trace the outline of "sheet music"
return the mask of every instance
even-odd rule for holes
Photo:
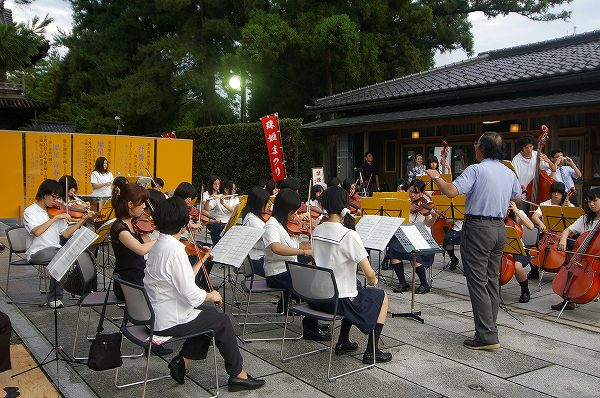
[[[373,215],[364,215],[360,220],[356,226],[356,231],[362,239],[365,248],[377,250],[383,252],[399,226],[404,222],[404,218],[392,217]]]
[[[417,250],[421,250],[428,249],[431,247],[425,239],[424,239],[416,225],[408,225],[399,227],[404,231],[405,236],[409,239],[413,246]]]
[[[88,248],[98,237],[98,235],[86,227],[82,227],[76,231],[63,247],[60,248],[60,249],[48,265],[47,268],[48,273],[56,280],[61,280],[82,252]]]
[[[245,226],[236,226],[230,228],[227,232],[212,249],[212,253],[215,262],[232,266],[239,268],[251,250],[264,233],[264,229]]]

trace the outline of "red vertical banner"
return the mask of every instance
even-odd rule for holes
[[[261,118],[260,120],[262,124],[266,143],[273,180],[278,181],[286,179],[286,172],[283,157],[283,152],[281,142],[281,137],[278,122],[277,114],[273,114]]]

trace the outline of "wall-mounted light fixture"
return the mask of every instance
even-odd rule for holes
[[[419,139],[420,137],[420,132],[417,130],[413,131],[412,131],[411,135],[412,139]]]
[[[516,123],[511,123],[510,126],[509,131],[512,133],[516,133],[520,131],[520,124]]]

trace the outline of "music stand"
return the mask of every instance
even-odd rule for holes
[[[91,244],[98,236],[94,232],[87,228],[83,227],[76,231],[63,247],[62,246],[51,261],[47,266],[47,271],[49,275],[58,281],[62,280],[71,267],[77,259]],[[54,318],[54,341],[53,346],[44,359],[37,365],[26,370],[20,372],[11,376],[12,378],[28,372],[34,369],[41,368],[45,365],[55,362],[57,363],[57,386],[60,390],[60,379],[58,376],[59,367],[57,362],[61,361],[69,363],[74,362],[58,343],[58,312],[56,306],[53,310]],[[56,354],[53,359],[48,360],[52,353]],[[63,354],[64,358],[59,357],[59,353]]]
[[[540,207],[542,213],[544,222],[548,231],[559,233],[561,233],[568,227],[584,214],[583,208],[579,207],[555,206],[548,206],[544,205]]]
[[[431,254],[440,253],[444,251],[433,238],[431,234],[430,229],[420,222],[416,224],[402,225],[395,231],[395,236],[399,241],[404,250],[411,255],[412,275],[411,299],[410,312],[402,313],[390,313],[392,317],[409,317],[423,323],[425,323],[420,311],[414,311],[415,292],[416,260],[417,256]]]
[[[226,291],[225,284],[229,283],[232,287],[232,289],[237,288],[235,281],[231,277],[230,268],[233,267],[239,269],[256,243],[261,239],[265,229],[234,225],[227,231],[212,249],[213,262],[227,266],[227,270],[223,268],[223,280],[220,286],[216,287],[215,290],[219,290],[223,286],[223,310],[225,313],[225,303]]]
[[[101,225],[96,231],[97,237],[94,242],[91,243],[90,248],[95,246],[102,249],[102,261],[101,263],[103,279],[103,290],[106,290],[106,280],[105,267],[110,265],[110,257],[109,252],[108,245],[110,241],[110,232],[112,225],[116,220],[116,218],[112,218]],[[96,254],[96,258],[98,257]]]
[[[437,212],[444,216],[448,220],[453,220],[453,222],[460,221],[464,221],[465,215],[465,207],[466,195],[459,195],[453,198],[449,198],[444,195],[432,195],[432,201],[435,206]],[[432,279],[448,268],[450,263],[444,264],[443,268],[437,273],[430,278]],[[457,266],[464,275],[464,271],[458,264]],[[443,255],[445,259],[445,250]]]
[[[417,178],[425,183],[425,191],[429,191],[438,192],[439,194],[439,189],[437,189],[437,187],[434,183],[435,180],[428,175],[426,174],[424,175],[416,176],[416,180]],[[448,173],[444,174],[440,174],[440,176],[445,182],[450,183],[452,182],[452,175]]]
[[[405,199],[379,198],[370,197],[361,199],[361,215],[375,215],[393,217],[401,217],[407,220],[410,213],[410,201]]]
[[[505,226],[506,230],[506,243],[504,249],[504,254],[521,255],[526,256],[527,254],[525,249],[521,238],[515,228],[511,226]],[[525,324],[520,320],[514,315],[513,315],[504,302],[501,295],[501,286],[499,286],[499,291],[500,303],[499,307],[506,313],[514,319],[523,325]]]
[[[390,240],[392,239],[399,226],[404,222],[404,218],[375,215],[363,215],[356,225],[356,231],[360,237],[366,250],[373,250],[380,253],[379,259],[381,259],[381,253],[385,252]],[[380,262],[378,268],[378,279],[381,278],[381,260]]]

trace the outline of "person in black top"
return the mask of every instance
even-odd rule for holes
[[[141,234],[134,229],[133,219],[143,214],[149,194],[146,189],[136,184],[126,184],[116,193],[114,199],[116,220],[111,227],[110,233],[113,250],[115,257],[115,271],[123,280],[143,286],[144,271],[146,264],[144,257],[156,242],[149,239],[148,234]],[[123,294],[119,283],[114,283],[114,293],[119,299],[124,300]]]
[[[374,191],[380,191],[380,185],[378,171],[376,167],[373,163],[373,154],[368,151],[365,154],[365,161],[361,167],[361,171],[363,180],[363,187],[369,194],[370,197]]]

